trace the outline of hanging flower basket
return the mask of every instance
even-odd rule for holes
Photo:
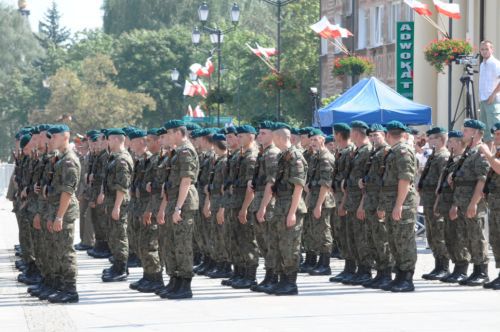
[[[219,104],[230,103],[232,100],[232,96],[231,94],[228,90],[221,88],[218,92],[217,89],[211,89],[208,93],[207,98],[202,102],[208,107],[209,107],[215,104]]]
[[[473,50],[472,45],[468,42],[464,40],[454,39],[443,39],[439,40],[433,40],[426,48],[424,52],[426,61],[430,64],[435,68],[437,72],[442,73],[444,72],[444,66],[448,65],[462,55],[468,55],[472,54]]]
[[[273,94],[280,90],[291,90],[297,88],[297,81],[289,74],[285,72],[279,73],[273,71],[273,72],[266,76],[262,78],[261,83],[260,81],[259,87],[267,93]]]
[[[348,56],[346,57],[337,57],[334,62],[332,73],[335,76],[359,76],[365,74],[369,74],[373,72],[374,68],[374,64],[369,58],[360,56]]]

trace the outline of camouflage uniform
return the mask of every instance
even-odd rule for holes
[[[156,170],[151,184],[152,190],[152,194],[151,203],[147,206],[151,211],[153,216],[157,215],[165,192],[164,190],[164,186],[171,170],[171,162],[172,158],[175,153],[175,149],[168,152],[164,153],[158,159]],[[158,249],[160,262],[162,266],[166,266],[167,257],[166,257],[168,245],[167,242],[167,225],[165,224],[158,225]]]
[[[488,220],[489,224],[489,242],[492,248],[496,266],[496,268],[500,268],[500,175],[492,170],[490,170],[489,179],[487,183],[487,201],[489,209],[489,216]]]
[[[30,156],[24,156],[22,159],[19,189],[17,197],[17,212],[19,220],[20,243],[22,248],[22,258],[25,263],[34,266],[35,262],[35,258],[33,246],[33,235],[32,218],[33,216],[28,209],[29,204],[28,203],[27,198],[21,198],[21,192],[25,191],[29,193],[29,190],[31,186],[32,172],[32,168],[35,160]]]
[[[316,245],[314,236],[313,231],[313,225],[312,215],[309,213],[304,216],[302,234],[301,240],[304,251],[308,253],[312,254]],[[312,161],[316,158],[316,152],[310,148],[305,150],[300,148],[300,150],[307,164],[310,165]],[[316,256],[313,256],[311,262],[314,265],[316,262]],[[303,191],[304,200],[307,194]],[[314,254],[318,254],[317,252]]]
[[[91,209],[91,222],[92,220],[96,240],[95,249],[99,250],[108,248],[107,240],[109,231],[107,223],[107,219],[105,211],[105,204],[97,204],[97,199],[103,187],[105,172],[109,157],[109,153],[105,148],[99,152],[93,161],[91,175],[92,175],[92,179],[90,191],[90,201],[96,203],[96,207]]]
[[[91,219],[91,214],[89,209],[90,189],[87,176],[90,173],[89,170],[92,166],[93,156],[90,151],[87,155],[78,157],[80,161],[81,167],[81,172],[80,181],[76,195],[79,200],[80,213],[79,220],[79,227],[81,243],[85,245],[92,246],[94,245],[95,239],[92,220]]]
[[[199,158],[200,162],[200,170],[197,182],[197,189],[199,197],[199,216],[195,217],[194,233],[195,241],[203,254],[207,257],[214,258],[210,256],[213,254],[213,240],[210,235],[213,224],[210,218],[206,218],[203,213],[203,209],[206,197],[205,188],[209,183],[210,177],[210,169],[214,162],[215,158],[215,153],[211,150],[202,153]]]

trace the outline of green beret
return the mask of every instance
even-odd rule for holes
[[[299,128],[300,135],[309,135],[310,131],[316,128],[312,127],[305,127],[300,129]]]
[[[202,128],[195,131],[197,132],[196,137],[204,137],[209,136],[215,134],[213,128]]]
[[[272,130],[274,125],[274,122],[267,120],[263,121],[259,124],[259,129],[263,129]]]
[[[292,130],[291,126],[285,123],[281,122],[275,122],[272,130],[274,131],[282,129],[287,129],[291,131]],[[295,135],[299,135],[301,134],[297,134]],[[296,131],[299,132],[301,131]],[[296,129],[295,127],[294,129]]]
[[[65,124],[60,124],[62,125],[56,125],[52,126],[48,129],[48,133],[52,134],[56,134],[65,132],[69,132],[70,131],[69,127]]]
[[[128,135],[129,139],[132,140],[138,138],[143,138],[147,136],[147,131],[139,129],[135,129],[135,130],[130,131]]]
[[[365,130],[369,129],[369,126],[363,121],[356,120],[351,122],[350,127],[353,128],[365,129]]]
[[[170,120],[164,123],[164,128],[168,130],[171,129],[173,129],[181,127],[186,127],[186,123],[182,120]]]
[[[161,128],[157,128],[157,136],[159,136],[163,135],[167,133],[167,130],[163,127],[159,127]]]
[[[244,125],[242,126],[238,126],[236,129],[238,134],[257,134],[257,133],[256,129],[252,126],[248,125]]]
[[[48,124],[42,124],[38,126],[40,131],[40,132],[47,131],[48,131],[48,129],[52,126]]]
[[[385,132],[388,130],[385,127],[380,124],[374,123],[376,124],[372,124],[370,128],[367,132],[367,133],[380,132]]]
[[[407,132],[408,132],[409,128],[399,121],[393,120],[386,124],[386,127],[388,131],[395,130],[401,130]]]
[[[39,126],[34,126],[32,130],[32,135],[39,134],[40,134],[40,131]]]
[[[442,134],[447,132],[445,128],[441,127],[433,127],[426,132],[427,136],[429,136],[435,134]]]
[[[225,135],[232,134],[237,134],[237,130],[236,127],[232,126],[227,126],[229,127],[224,128],[224,133]]]
[[[21,137],[20,142],[20,147],[23,149],[30,141],[32,137],[32,135],[30,134],[25,134]]]
[[[217,133],[212,136],[212,139],[216,141],[226,141],[226,139],[225,135]]]
[[[147,135],[156,136],[158,136],[158,129],[160,128],[151,128],[147,130]]]
[[[100,133],[100,131],[93,129],[94,130],[90,130],[86,132],[86,136],[90,137],[92,136],[99,135]]]
[[[500,122],[496,122],[498,123],[495,123],[491,129],[491,133],[494,134],[496,130],[497,131],[500,130]]]
[[[464,135],[463,134],[461,131],[453,130],[454,131],[449,131],[448,133],[448,137],[451,138],[463,138]]]
[[[126,135],[125,131],[121,128],[110,128],[108,129],[107,129],[105,134],[107,138],[108,137],[110,136],[119,135],[126,136]]]
[[[333,131],[336,133],[341,132],[350,133],[351,129],[351,127],[346,123],[337,123],[333,125]]]
[[[464,127],[466,128],[470,128],[480,130],[485,130],[486,127],[484,123],[478,120],[475,120],[471,119],[464,122]]]
[[[335,139],[333,135],[328,135],[327,137],[326,135],[325,141],[326,145],[328,143],[335,142]]]
[[[201,126],[195,123],[189,122],[185,124],[186,127],[188,131],[192,131],[197,129],[201,129]]]
[[[93,142],[97,142],[99,138],[100,134],[96,134],[88,136],[91,141]]]
[[[321,130],[317,128],[313,128],[313,129],[309,131],[308,136],[309,137],[318,136],[322,136],[324,137],[325,135]]]
[[[191,132],[190,136],[194,139],[202,136],[204,129],[202,128],[198,128],[200,129],[196,129]]]
[[[300,129],[293,127],[294,128],[290,128],[290,131],[292,135],[296,135],[296,136],[300,135]],[[276,127],[276,122],[275,125]]]

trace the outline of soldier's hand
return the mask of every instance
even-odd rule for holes
[[[56,219],[53,223],[53,231],[56,232],[60,232],[62,229],[63,220],[61,219],[57,219],[56,217]]]
[[[342,217],[347,215],[347,211],[346,211],[344,206],[342,203],[337,210],[338,216]]]
[[[145,212],[143,216],[143,224],[146,226],[151,225],[151,222],[152,212]]]
[[[112,214],[111,215],[113,220],[118,221],[120,217],[120,207],[114,207],[112,211]]]
[[[42,188],[38,185],[36,183],[33,187],[35,193],[38,194],[40,193],[41,189]]]
[[[392,219],[395,221],[400,221],[402,217],[402,206],[397,205],[395,206],[394,207],[392,213]]]
[[[92,208],[95,208],[96,207],[96,203],[94,202],[89,202],[89,206]]]
[[[46,193],[47,191],[47,185],[44,185],[42,189],[42,197],[46,199],[47,197]]]
[[[358,182],[358,187],[361,189],[365,189],[365,185],[363,181],[363,179],[359,179]]]
[[[363,208],[359,207],[358,208],[356,214],[357,219],[360,220],[365,220],[366,216],[365,211]]]
[[[322,210],[322,206],[316,206],[313,211],[313,215],[315,219],[319,219],[321,218]]]
[[[494,155],[493,154],[490,148],[487,144],[483,143],[479,146],[479,149],[480,153],[484,155],[486,158],[490,158]]]
[[[217,224],[219,225],[223,225],[224,223],[224,209],[219,209],[216,215]]]
[[[288,214],[287,217],[286,222],[287,228],[291,228],[295,226],[296,224],[296,214]]]
[[[211,217],[211,212],[209,207],[205,206],[203,210],[203,214],[207,219]]]
[[[453,185],[453,181],[452,174],[449,174],[447,180],[448,184],[452,189]]]
[[[99,205],[103,204],[105,197],[106,196],[102,193],[101,192],[98,196],[97,200],[97,204]]]
[[[152,189],[151,182],[148,182],[146,185],[146,191],[149,193],[151,193]]]
[[[384,219],[385,217],[385,211],[383,211],[377,210],[377,215],[379,219]]]
[[[27,196],[27,188],[24,188],[22,192],[21,193],[21,198],[26,198]]]
[[[165,211],[162,209],[160,209],[157,214],[157,215],[156,219],[158,224],[161,225],[165,224]]]
[[[303,189],[305,193],[309,193],[310,192],[309,185],[310,184],[306,184]]]
[[[47,220],[47,230],[51,233],[53,233],[53,221],[49,220],[48,222]]]
[[[241,209],[238,214],[238,218],[240,223],[242,224],[246,224],[247,222],[247,211],[242,209]]]
[[[265,220],[266,208],[259,208],[258,212],[257,210],[256,218],[259,223],[261,223],[265,222]]]
[[[477,204],[472,204],[471,202],[468,206],[466,214],[467,219],[468,218],[472,218],[476,217],[477,211]]]
[[[172,216],[172,220],[174,224],[177,224],[182,221],[181,212],[182,211],[175,211]]]
[[[452,221],[457,219],[458,217],[458,207],[456,206],[452,206],[449,212],[449,216]]]
[[[37,230],[41,230],[41,221],[40,214],[37,213],[34,217],[33,220],[33,227]]]

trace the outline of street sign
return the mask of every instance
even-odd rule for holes
[[[397,22],[396,60],[396,91],[408,99],[413,99],[413,89],[414,47],[414,22]]]

